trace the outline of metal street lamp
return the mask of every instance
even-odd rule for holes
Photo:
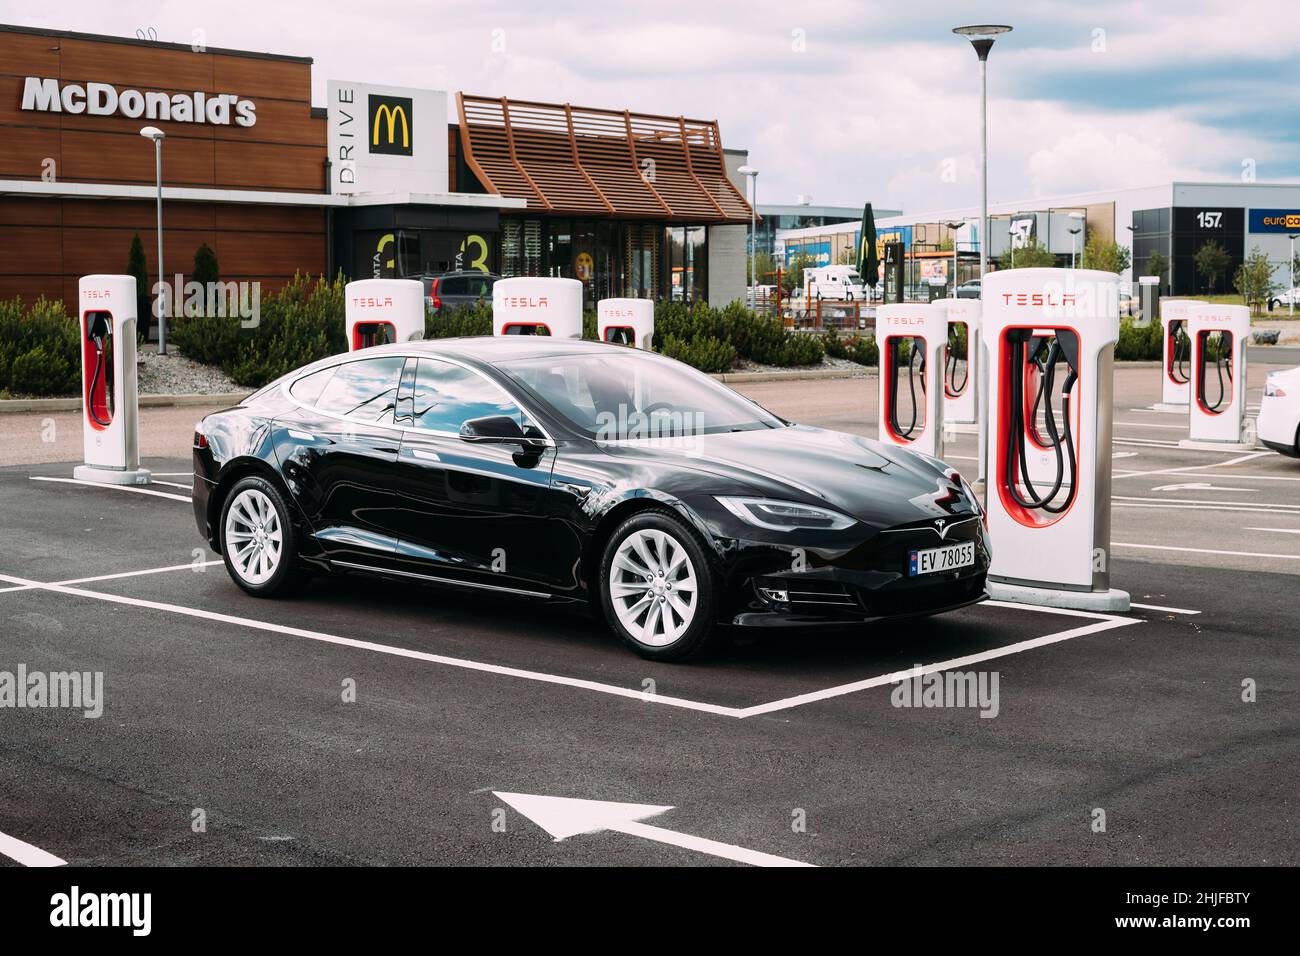
[[[1290,246],[1290,288],[1288,291],[1288,305],[1289,317],[1294,317],[1295,297],[1295,259],[1296,255],[1295,248],[1295,242],[1300,234],[1289,234]]]
[[[756,238],[756,182],[759,171],[755,166],[743,165],[736,171],[749,178],[749,188],[751,211],[750,246],[750,309],[757,309]]]
[[[1076,227],[1068,230],[1072,237],[1072,261],[1071,268],[1077,268],[1077,260],[1078,236],[1083,228],[1084,214],[1076,212],[1071,212],[1068,217],[1079,223]]]
[[[166,317],[167,307],[163,284],[165,277],[163,255],[161,155],[162,142],[166,135],[164,131],[152,126],[148,126],[140,130],[140,135],[154,141],[156,164],[156,222],[157,244],[158,278],[157,294],[159,298],[158,321],[158,355],[166,355]]]
[[[986,66],[988,54],[997,36],[1012,31],[1010,26],[984,24],[954,28],[953,32],[969,38],[979,60],[979,71],[981,86],[981,172],[982,180],[980,234],[979,238],[980,256],[980,276],[982,280],[987,271],[987,249],[989,242],[987,155],[987,83]]]
[[[958,253],[956,232],[965,222],[949,222],[945,224],[952,233],[953,249],[953,299],[957,298],[958,272]]]

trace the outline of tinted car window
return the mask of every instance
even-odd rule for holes
[[[400,375],[406,359],[400,356],[353,361],[336,367],[334,375],[323,389],[316,403],[317,409],[330,414],[349,417],[368,422],[392,422]]]
[[[440,294],[447,295],[459,295],[463,294],[467,291],[465,278],[452,276],[442,278],[438,285],[438,290]]]
[[[312,405],[316,402],[325,386],[337,368],[332,366],[299,379],[291,385],[290,392],[294,398],[306,405]]]
[[[475,372],[450,363],[423,358],[418,361],[414,391],[414,419],[417,427],[444,432],[458,433],[463,422],[470,419],[500,415],[514,417],[523,427],[529,423],[525,415],[502,389]]]
[[[493,280],[486,276],[469,276],[464,279],[467,287],[466,290],[469,295],[480,297],[491,297]]]

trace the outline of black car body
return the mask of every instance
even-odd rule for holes
[[[298,566],[317,571],[367,572],[541,600],[596,602],[612,536],[646,510],[690,548],[709,591],[708,622],[748,626],[859,624],[881,618],[935,613],[983,600],[990,549],[980,505],[960,475],[942,462],[862,437],[784,422],[709,378],[667,358],[619,346],[532,336],[441,340],[382,346],[319,361],[263,388],[237,407],[207,416],[196,426],[193,501],[197,526],[212,548],[223,553],[223,508],[240,481],[257,475],[282,495]],[[674,378],[694,396],[672,414],[695,415],[703,427],[591,432],[598,399],[568,407],[582,368],[610,402],[609,383]],[[974,560],[955,570],[909,575],[915,552],[969,542]],[[445,374],[435,399],[424,383]],[[341,389],[350,395],[342,405],[331,396]],[[646,415],[664,417],[669,410],[650,407]]]

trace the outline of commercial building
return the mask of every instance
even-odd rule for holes
[[[1289,280],[1290,235],[1300,234],[1300,184],[1171,182],[1155,186],[1118,189],[990,203],[989,258],[994,263],[1008,251],[1031,241],[1053,253],[1060,265],[1069,265],[1082,252],[1087,235],[1129,247],[1133,265],[1120,277],[1127,281],[1149,272],[1152,256],[1158,251],[1168,264],[1162,288],[1174,296],[1233,292],[1232,276],[1245,257],[1257,246],[1275,266],[1275,280],[1283,285]],[[904,287],[916,289],[932,281],[952,287],[954,252],[957,283],[977,276],[980,244],[978,206],[970,206],[876,219],[881,254],[886,243],[900,243],[904,251]],[[829,226],[778,233],[779,252],[786,257],[851,247],[857,233],[844,226]],[[1227,252],[1227,268],[1215,278],[1201,275],[1194,260],[1198,248],[1213,240]]]
[[[141,235],[151,277],[156,273],[154,148],[138,131],[149,124],[165,131],[162,153],[164,259],[167,274],[189,273],[196,249],[205,242],[216,252],[223,280],[258,281],[273,289],[297,273],[389,277],[472,269],[507,275],[561,275],[583,280],[589,301],[612,294],[723,303],[743,295],[749,206],[727,170],[745,155],[723,149],[717,121],[483,97],[330,79],[325,107],[311,105],[311,59],[0,25],[0,248],[0,297],[74,299],[79,275],[125,271],[132,236]]]
[[[757,229],[758,251],[767,253],[779,264],[783,264],[784,245],[778,242],[778,236],[792,231],[827,226],[858,226],[862,220],[863,207],[821,206],[802,201],[793,205],[760,205],[757,210],[762,218]],[[872,209],[876,217],[901,215],[903,211],[895,209]],[[831,250],[811,250],[807,254],[819,259],[822,254],[830,255]],[[832,264],[835,260],[831,259],[819,265]]]

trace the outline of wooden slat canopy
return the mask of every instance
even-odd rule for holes
[[[457,94],[461,142],[466,163],[487,191],[526,200],[529,212],[690,222],[748,222],[751,214],[747,201],[728,179],[717,122],[496,98]]]

